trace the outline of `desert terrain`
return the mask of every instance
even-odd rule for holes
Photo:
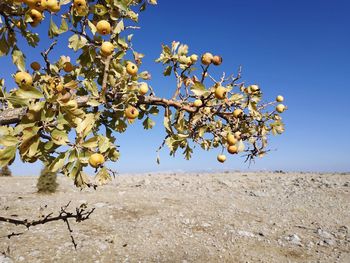
[[[238,173],[225,172],[215,173],[119,175],[108,185],[95,189],[85,189],[81,191],[73,186],[72,180],[59,176],[59,188],[57,194],[45,195],[36,193],[36,177],[22,177],[0,178],[0,216],[13,218],[34,220],[53,212],[55,216],[61,207],[72,201],[68,209],[74,211],[75,207],[84,204],[95,210],[88,220],[78,223],[71,221],[72,234],[77,244],[77,249],[75,250],[65,223],[61,221],[34,226],[28,230],[24,227],[0,222],[0,262],[189,262],[350,262],[350,174],[272,173]],[[7,237],[10,233],[24,233],[17,236]]]

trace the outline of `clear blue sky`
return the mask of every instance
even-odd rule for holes
[[[171,96],[175,83],[161,75],[162,67],[153,62],[159,54],[161,44],[176,40],[189,44],[191,52],[200,53],[209,51],[223,56],[224,62],[221,69],[226,72],[234,72],[239,65],[243,65],[243,79],[252,84],[257,82],[262,88],[266,99],[273,100],[278,93],[284,95],[289,109],[284,115],[287,130],[282,136],[271,137],[270,147],[273,151],[263,159],[258,159],[250,167],[239,157],[230,158],[222,165],[215,160],[219,150],[208,152],[198,149],[191,160],[186,162],[180,154],[175,158],[169,157],[166,147],[161,153],[161,165],[156,164],[156,150],[165,135],[161,119],[150,132],[144,131],[140,125],[132,125],[125,134],[119,136],[118,144],[121,145],[121,160],[109,166],[121,172],[135,172],[181,170],[216,170],[223,169],[252,170],[329,171],[350,171],[350,118],[349,102],[350,94],[349,78],[350,74],[350,2],[346,0],[292,0],[247,0],[243,1],[227,0],[220,1],[184,0],[171,1],[159,0],[159,6],[150,8],[140,16],[140,25],[143,29],[134,33],[134,48],[146,55],[142,69],[150,70],[153,77],[150,83],[158,95]],[[40,170],[40,164],[22,164],[16,160],[12,169],[15,174],[35,174]],[[5,65],[7,59],[1,58],[1,77],[13,73]],[[27,48],[29,61],[40,52]],[[61,46],[60,51],[64,53],[67,46]]]

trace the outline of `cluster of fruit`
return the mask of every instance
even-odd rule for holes
[[[43,13],[45,10],[52,13],[56,13],[60,11],[61,7],[60,2],[59,0],[12,0],[13,3],[18,5],[25,4],[29,7],[28,14],[30,18],[29,22],[32,27],[35,27],[40,24],[40,23],[43,19],[44,18]]]
[[[227,152],[231,154],[237,154],[240,152],[244,151],[244,144],[240,143],[241,137],[241,132],[238,131],[233,134],[229,133],[228,132],[226,140],[227,142]],[[275,109],[278,113],[283,113],[286,109],[285,105],[281,104],[284,100],[284,98],[281,94],[276,97],[276,102],[281,102],[277,105]],[[244,112],[240,109],[235,109],[233,112],[233,116],[236,118],[240,117],[243,113]],[[222,163],[223,163],[227,160],[226,155],[222,154],[217,155],[217,160]],[[255,86],[257,85],[253,85],[251,86]]]

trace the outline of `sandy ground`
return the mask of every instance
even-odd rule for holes
[[[51,195],[35,194],[36,177],[0,178],[0,215],[20,219],[37,219],[40,215],[59,211],[60,207],[72,200],[71,210],[83,203],[96,208],[90,219],[81,223],[71,222],[73,233],[78,246],[75,252],[65,222],[56,222],[31,228],[27,231],[22,227],[0,222],[0,262],[198,262],[350,262],[350,174],[341,174],[245,173],[220,173],[214,174],[163,174],[128,176],[119,176],[109,185],[94,190],[90,189],[80,191],[72,186],[72,182],[65,178],[59,178],[60,187],[58,193]],[[5,236],[13,232],[24,232],[24,234],[9,239]]]

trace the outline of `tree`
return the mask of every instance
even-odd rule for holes
[[[47,167],[44,167],[42,170],[37,182],[37,188],[39,193],[54,193],[56,190],[58,186],[57,179],[57,175],[55,172],[51,172]]]
[[[206,150],[219,148],[218,161],[223,162],[227,159],[222,151],[235,155],[241,153],[250,161],[267,153],[267,142],[270,134],[280,134],[285,130],[280,114],[287,108],[281,104],[283,97],[279,96],[273,102],[263,102],[262,91],[257,84],[248,85],[241,81],[241,69],[235,74],[230,75],[222,74],[221,79],[215,79],[210,73],[211,68],[221,66],[222,57],[207,52],[200,56],[189,52],[189,46],[175,41],[168,45],[163,45],[160,56],[156,61],[164,65],[164,76],[175,75],[174,95],[170,98],[157,97],[155,91],[149,84],[150,73],[142,68],[143,54],[135,50],[132,44],[132,38],[139,16],[137,10],[143,11],[151,5],[156,5],[156,0],[65,0],[58,2],[54,0],[6,0],[0,2],[0,56],[10,56],[19,70],[13,75],[17,88],[7,89],[4,80],[0,80],[0,166],[11,164],[15,159],[17,150],[22,161],[31,163],[40,160],[53,172],[60,172],[73,179],[76,185],[81,187],[90,184],[83,170],[88,164],[96,169],[96,181],[101,184],[109,180],[111,171],[104,165],[105,161],[118,161],[119,151],[115,144],[117,133],[125,132],[128,126],[137,121],[141,121],[145,129],[150,129],[155,125],[151,115],[164,114],[165,137],[160,148],[167,144],[172,155],[181,150],[186,159],[190,159],[196,144]],[[43,65],[33,60],[28,68],[25,54],[18,47],[17,42],[23,38],[31,46],[36,47],[41,37],[33,31],[45,19],[50,19],[48,34],[53,43],[41,53]],[[68,48],[77,54],[78,58],[75,62],[68,56],[62,55],[58,61],[51,61],[50,57],[61,35],[69,36]]]
[[[0,176],[8,177],[13,175],[12,174],[11,171],[7,165],[5,166],[3,166],[0,171]]]

